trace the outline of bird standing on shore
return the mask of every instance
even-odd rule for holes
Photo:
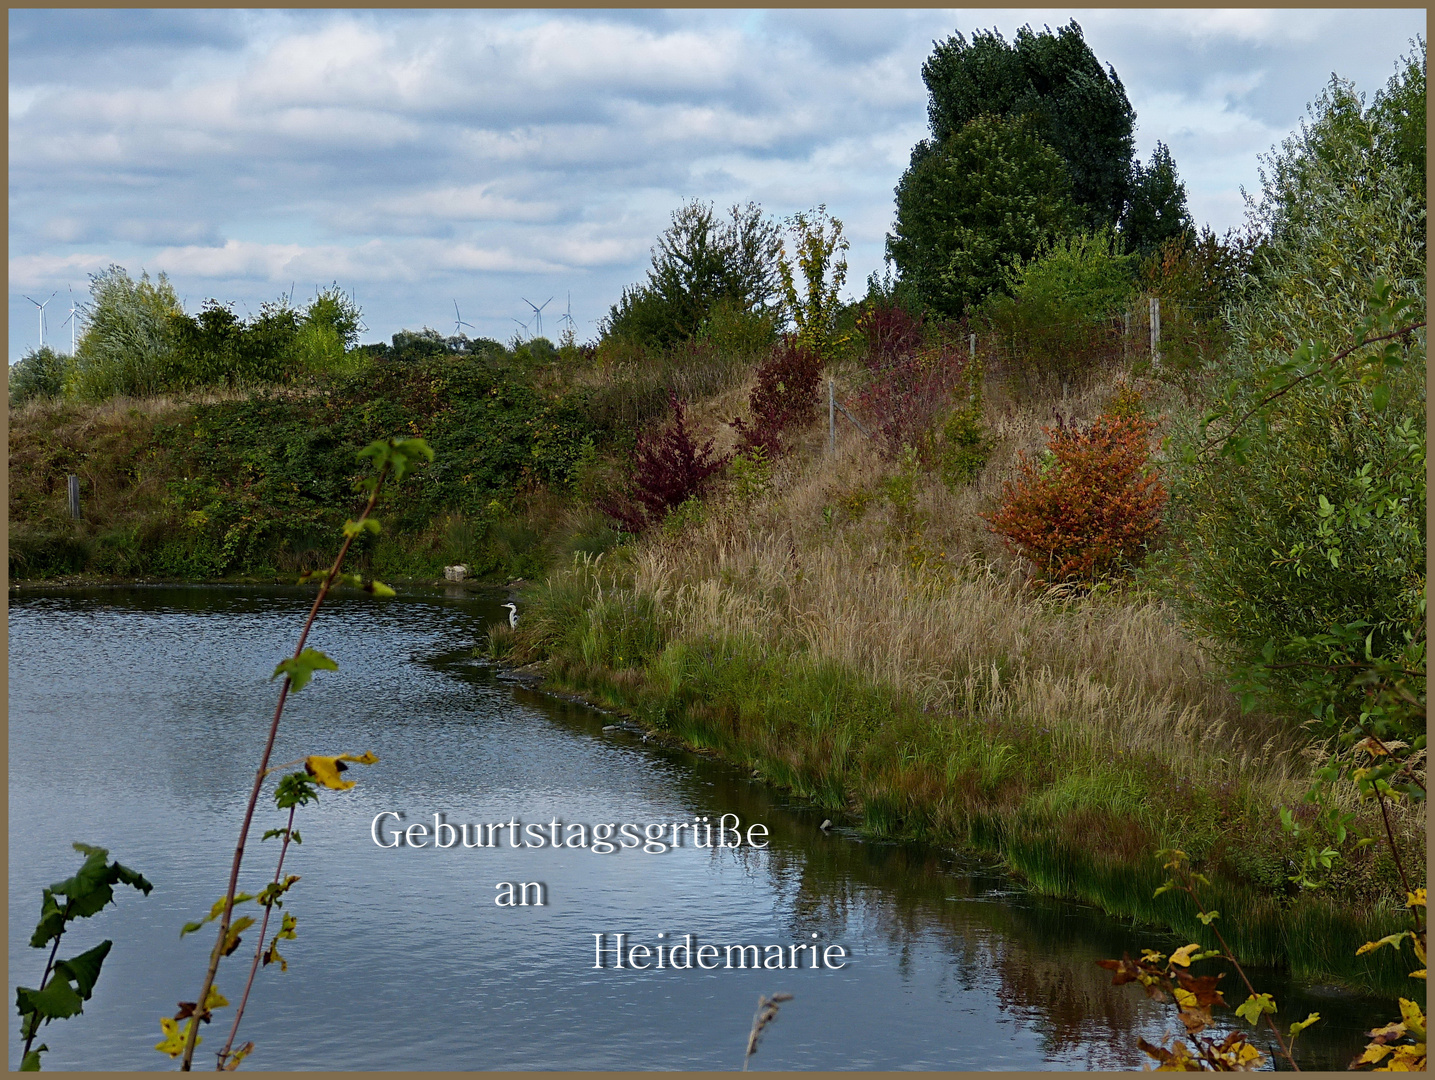
[[[518,620],[516,605],[511,602],[501,605],[509,610],[509,624],[511,628],[516,628]]]

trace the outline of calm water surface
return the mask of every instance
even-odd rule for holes
[[[261,970],[240,1037],[258,1045],[246,1069],[738,1068],[759,993],[793,992],[753,1062],[761,1068],[959,1069],[1140,1068],[1137,1037],[1159,1041],[1175,1017],[1128,986],[1114,989],[1093,960],[1174,943],[1079,905],[1033,897],[993,868],[913,846],[878,844],[816,828],[822,817],[725,766],[603,729],[613,718],[505,683],[469,658],[504,597],[416,592],[388,602],[339,597],[322,614],[310,641],[341,664],[290,700],[274,759],[372,749],[381,763],[349,773],[360,785],[299,811],[303,846],[291,847],[285,870],[302,875],[287,908],[299,921],[288,972]],[[28,947],[43,887],[74,872],[73,839],[101,845],[156,884],[149,898],[125,889],[115,905],[65,937],[64,956],[111,937],[116,943],[85,1015],[45,1028],[46,1069],[173,1068],[154,1049],[161,1017],[197,993],[211,941],[209,930],[180,939],[177,932],[222,894],[239,819],[277,691],[269,676],[296,636],[307,606],[300,589],[133,588],[12,592],[10,603],[10,988],[36,985],[46,954]],[[450,822],[672,823],[732,813],[770,828],[768,849],[591,852],[579,849],[379,850],[369,836],[373,816],[392,809],[419,823],[442,811]],[[700,944],[841,943],[852,958],[844,970],[593,970],[595,932],[653,945],[692,933]],[[1293,1016],[1317,1009],[1328,1020],[1302,1036],[1307,1067],[1342,1068],[1361,1043],[1359,1029],[1389,1020],[1390,1004],[1288,985],[1268,972],[1260,977]],[[543,881],[548,905],[503,910],[493,903],[498,881]],[[278,855],[276,842],[251,845],[241,886],[256,892]],[[237,1001],[253,937],[221,968],[218,986]],[[196,1067],[225,1041],[229,1009],[205,1032]],[[256,829],[283,824],[271,808]]]

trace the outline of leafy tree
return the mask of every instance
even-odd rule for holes
[[[12,406],[18,406],[35,399],[53,399],[61,395],[69,361],[68,357],[58,354],[48,345],[27,351],[18,362],[9,368],[9,401]]]
[[[936,46],[921,71],[930,96],[928,112],[933,144],[941,145],[980,116],[1032,117],[1038,136],[1061,156],[1070,178],[1072,198],[1081,209],[1082,223],[1089,230],[1115,226],[1125,203],[1132,159],[1135,112],[1113,67],[1104,69],[1086,44],[1080,26],[1074,20],[1054,33],[1022,27],[1011,44],[996,31],[977,31],[969,42],[960,32]]]
[[[674,211],[671,224],[657,240],[646,281],[625,290],[620,301],[611,308],[602,328],[604,336],[625,338],[640,343],[665,347],[693,338],[719,300],[727,299],[748,313],[763,310],[778,293],[777,258],[782,245],[779,225],[764,218],[759,205],[732,206],[726,220],[720,219],[711,205],[695,200]]]
[[[305,310],[302,321],[304,325],[330,330],[340,341],[343,349],[353,348],[358,342],[359,334],[363,331],[362,312],[351,296],[346,296],[336,283],[319,291]]]
[[[1250,219],[1263,234],[1243,294],[1232,312],[1228,384],[1218,395],[1204,425],[1184,432],[1184,464],[1173,486],[1174,557],[1170,561],[1173,587],[1192,624],[1217,646],[1234,671],[1278,700],[1335,722],[1369,707],[1365,687],[1306,678],[1328,662],[1384,664],[1423,667],[1425,583],[1425,430],[1423,333],[1396,332],[1425,320],[1425,223],[1415,175],[1380,149],[1389,142],[1389,122],[1379,109],[1366,110],[1350,85],[1335,78],[1313,108],[1312,119],[1263,162],[1261,198],[1251,200]]]
[[[1179,180],[1175,164],[1168,147],[1158,141],[1147,166],[1134,162],[1127,204],[1121,219],[1121,234],[1127,250],[1147,256],[1167,241],[1190,233],[1194,227],[1187,205],[1185,185]]]
[[[1426,202],[1426,52],[1424,39],[1416,38],[1411,55],[1401,58],[1399,69],[1373,101],[1371,111],[1382,151],[1390,160],[1410,173],[1422,205]]]
[[[181,386],[188,382],[180,365],[173,326],[175,316],[182,315],[179,300],[164,273],[152,282],[147,273],[135,282],[123,267],[113,265],[91,278],[91,301],[82,307],[89,326],[78,344],[65,392],[86,400],[100,400],[120,394],[150,395]]]
[[[1048,371],[1066,378],[1088,368],[1106,353],[1102,346],[1110,337],[1110,321],[1125,306],[1134,286],[1136,256],[1119,254],[1119,241],[1109,229],[1094,236],[1082,235],[1062,238],[1044,246],[1034,258],[1010,267],[1005,290],[991,294],[984,305],[984,313],[1014,363],[1029,374]]]
[[[843,235],[843,222],[828,215],[824,204],[811,211],[796,213],[788,222],[794,244],[796,269],[802,276],[801,293],[785,247],[780,255],[778,266],[786,312],[796,325],[796,337],[799,345],[821,357],[829,356],[833,346],[833,334],[841,307],[838,295],[847,273],[846,252],[850,245]]]
[[[1040,139],[1033,119],[981,116],[951,134],[938,145],[924,141],[914,150],[912,164],[896,186],[896,229],[887,238],[887,251],[901,275],[925,305],[942,314],[958,316],[1002,284],[1011,265],[1032,257],[1042,245],[1069,231],[1076,216],[1067,169],[1058,153]]]

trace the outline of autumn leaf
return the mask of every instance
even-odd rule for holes
[[[1304,1021],[1293,1022],[1289,1031],[1290,1037],[1293,1039],[1302,1031],[1316,1023],[1320,1020],[1320,1013],[1310,1013]]]
[[[177,1020],[170,1017],[161,1017],[160,1022],[164,1038],[154,1046],[156,1050],[173,1058],[179,1058],[184,1052],[190,1026],[196,1022],[192,1017],[182,1031]],[[196,1046],[203,1041],[202,1036],[196,1038]]]
[[[366,765],[374,764],[379,760],[371,751],[360,755],[346,753],[334,756],[312,755],[305,759],[305,767],[307,772],[326,787],[335,790],[346,790],[356,786],[356,781],[347,781],[340,778],[340,773],[348,770],[344,762],[353,762]]]
[[[1382,938],[1377,941],[1367,942],[1357,949],[1356,955],[1362,955],[1387,945],[1394,947],[1398,950],[1399,945],[1406,937],[1413,936],[1410,931],[1403,931]]]
[[[1201,950],[1201,946],[1197,943],[1192,943],[1177,950],[1170,956],[1170,963],[1184,967],[1188,967],[1191,961],[1193,954]]]
[[[239,1065],[254,1049],[254,1043],[250,1041],[241,1047],[235,1050],[231,1053],[229,1061],[223,1067],[224,1071],[233,1071],[237,1069]]]

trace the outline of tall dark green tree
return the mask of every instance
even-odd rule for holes
[[[1127,251],[1147,255],[1172,238],[1193,233],[1193,223],[1188,209],[1185,185],[1179,179],[1174,161],[1167,146],[1158,141],[1151,157],[1150,164],[1144,167],[1138,162],[1133,165],[1128,201],[1121,222],[1120,230]]]
[[[1002,284],[1007,270],[1019,261],[1032,258],[1043,244],[1071,230],[1079,214],[1070,197],[1070,180],[1060,156],[1038,136],[1035,123],[1029,116],[1008,119],[982,115],[948,136],[938,147],[924,141],[913,153],[913,162],[897,187],[896,225],[886,244],[906,286],[912,289],[925,307],[946,315],[959,315]]]
[[[930,96],[928,112],[933,144],[940,145],[980,115],[1032,116],[1039,137],[1059,153],[1069,172],[1072,198],[1082,211],[1082,226],[1089,231],[1115,226],[1125,204],[1132,162],[1135,112],[1113,67],[1103,68],[1085,41],[1080,27],[1074,20],[1054,33],[1022,27],[1010,44],[996,31],[976,31],[970,42],[960,33],[937,45],[921,71]]]

